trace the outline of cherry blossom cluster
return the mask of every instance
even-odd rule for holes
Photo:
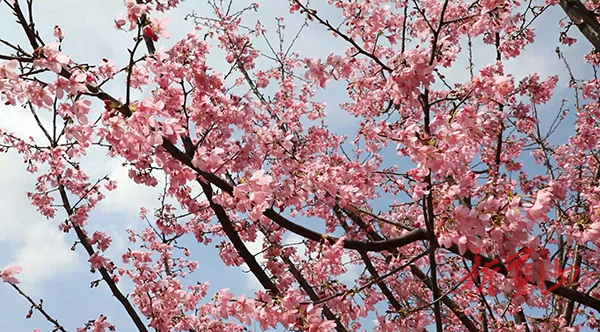
[[[538,331],[598,329],[600,308],[600,259],[600,82],[597,78],[571,79],[568,87],[575,95],[570,112],[553,102],[560,76],[509,72],[504,61],[523,57],[525,48],[535,47],[536,33],[532,23],[547,9],[563,2],[498,0],[474,1],[328,1],[321,4],[290,0],[289,12],[311,28],[346,44],[345,49],[319,57],[305,57],[284,34],[284,17],[277,18],[276,46],[261,22],[247,22],[248,11],[260,11],[257,3],[237,4],[211,0],[212,16],[190,15],[197,27],[169,48],[161,47],[173,23],[166,15],[180,4],[178,0],[124,0],[123,12],[114,19],[115,27],[134,39],[127,64],[106,58],[90,67],[71,57],[62,44],[69,33],[57,25],[51,32],[55,40],[45,43],[20,0],[5,1],[31,44],[25,49],[4,41],[15,52],[0,56],[0,101],[30,115],[32,123],[44,136],[24,138],[0,128],[0,151],[18,153],[38,181],[28,194],[31,204],[47,219],[56,219],[60,230],[71,234],[87,258],[91,272],[100,276],[91,286],[104,282],[140,331],[246,331],[257,325],[261,330],[284,329],[313,332],[378,331]],[[114,234],[92,221],[95,207],[119,185],[107,177],[94,178],[90,157],[116,158],[135,183],[164,188],[156,206],[140,207],[141,228],[127,230],[128,248],[118,260],[111,255]],[[263,288],[253,294],[235,294],[226,288],[209,295],[210,285],[198,271],[204,263],[203,248],[215,245],[224,264],[251,272]],[[118,329],[103,314],[76,331],[106,332]],[[1,280],[14,286],[21,268],[11,264],[0,271]],[[212,52],[220,52],[229,70],[221,73],[209,59]],[[529,271],[514,273],[513,257],[524,251],[528,256],[515,260],[522,265],[530,258]],[[342,130],[330,121],[341,114],[358,124]],[[123,95],[112,95],[102,88],[108,81],[124,87]],[[557,134],[570,118],[574,121],[574,132],[566,137]],[[584,59],[595,72],[600,62],[597,52]],[[134,283],[130,294],[124,294],[119,282],[125,277]],[[564,33],[557,40],[568,45],[582,45]],[[344,98],[338,105],[323,102],[321,95]],[[585,1],[586,11],[598,10],[597,1]],[[251,242],[260,242],[260,255],[249,250]],[[322,13],[336,13],[341,26]],[[565,285],[565,271],[574,271]],[[257,48],[266,38],[268,48]]]

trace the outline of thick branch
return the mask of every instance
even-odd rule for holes
[[[211,208],[214,212],[224,231],[238,253],[248,266],[250,270],[257,278],[263,287],[268,290],[274,295],[279,294],[279,290],[254,257],[249,251],[239,236],[235,228],[223,207],[213,201],[213,192],[210,184],[204,183],[202,181],[198,181],[202,187]]]
[[[154,44],[151,38],[147,36],[144,35],[144,40],[149,54],[153,54],[156,52]],[[142,27],[146,25],[148,20],[146,14],[145,14],[141,16],[140,20],[140,24]],[[146,1],[140,0],[136,0],[137,4],[144,4],[145,2]]]
[[[29,58],[23,57],[14,56],[4,55],[0,54],[0,60],[8,60],[6,61],[16,60],[20,62],[33,62],[33,58]]]
[[[462,310],[449,296],[443,296],[441,300],[459,319],[470,332],[478,332],[479,330],[475,324]],[[376,232],[368,229],[368,227],[360,217],[354,213],[349,211],[344,211],[361,229],[365,230],[370,237],[375,240],[382,240],[383,238]],[[424,283],[431,291],[433,287],[429,277],[413,264],[410,264],[411,273]],[[390,257],[386,256],[386,260],[390,261]],[[398,251],[392,250],[392,254]],[[362,210],[358,209],[356,210],[360,212]]]
[[[580,250],[582,249],[576,244],[574,257],[573,261],[574,261],[573,265],[576,270],[573,270],[571,276],[575,278],[569,278],[574,279],[573,283],[569,288],[573,289],[577,287],[580,275],[579,272],[582,262],[582,256]],[[563,315],[566,321],[569,326],[572,324],[574,308],[574,300],[569,300],[567,304]]]
[[[416,229],[400,237],[388,240],[374,241],[366,241],[344,240],[343,245],[344,248],[362,251],[380,251],[389,250],[407,245],[414,242],[427,239],[427,233],[422,229]],[[292,222],[288,219],[277,213],[272,209],[267,209],[263,214],[270,219],[282,227],[296,234],[312,240],[319,242],[323,240],[327,240],[333,242],[337,242],[339,238],[328,235],[319,233]]]
[[[27,36],[31,46],[35,50],[39,48],[38,39],[35,31],[30,24],[28,24],[20,7],[18,1],[15,1],[14,6],[14,13],[19,23],[22,27]]]
[[[119,289],[109,273],[104,266],[98,269],[103,279],[109,287],[112,293],[125,309],[137,328],[141,332],[148,332],[145,325],[131,304]],[[81,244],[83,245],[89,256],[93,256],[95,252],[87,237],[81,228],[77,224],[71,223]],[[61,183],[58,188],[62,201],[64,207],[69,217],[74,213],[73,209],[70,203],[64,186]]]
[[[561,0],[560,5],[571,20],[578,28],[581,32],[595,48],[596,51],[600,51],[600,24],[597,19],[595,14],[589,10],[578,0]]]
[[[289,258],[283,255],[281,257],[288,266],[291,272],[299,283],[302,289],[308,294],[310,299],[314,302],[318,302],[320,299],[318,295]],[[323,313],[328,320],[336,321],[336,330],[339,332],[347,332],[347,330],[329,308],[325,303],[323,306]]]
[[[426,232],[422,229],[415,229],[400,237],[388,240],[374,241],[367,241],[345,240],[343,244],[343,248],[365,251],[382,251],[400,247],[421,240],[427,240]],[[337,242],[340,238],[316,232],[295,223],[270,208],[263,212],[263,215],[267,217],[282,227],[296,234],[317,242],[325,240],[332,242]],[[180,150],[165,138],[162,145],[173,157],[194,170],[208,181],[222,190],[230,194],[233,194],[233,186],[214,174],[203,171],[194,166],[191,161],[190,157]]]

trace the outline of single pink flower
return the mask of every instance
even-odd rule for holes
[[[0,64],[0,79],[5,78],[9,79],[10,80],[18,80],[19,78],[18,74],[14,72],[12,72],[18,68],[18,61],[16,60],[12,60],[7,62]]]
[[[125,19],[120,18],[116,18],[114,19],[115,27],[119,30],[123,30],[123,26],[127,23]]]
[[[7,282],[11,284],[18,284],[20,281],[13,276],[22,272],[22,268],[19,266],[12,264],[5,267],[0,273],[0,277],[4,280],[2,281]]]
[[[107,317],[103,315],[100,315],[98,319],[94,321],[93,326],[92,332],[105,332],[107,328],[108,329],[112,331],[113,329],[114,331],[114,327],[106,321]]]
[[[53,32],[55,37],[59,39],[59,40],[63,40],[66,34],[62,30],[58,25],[56,25]]]
[[[166,30],[166,26],[170,23],[170,18],[164,18],[159,21],[157,18],[153,18],[152,21],[152,25],[156,34],[161,36],[164,38],[168,38],[170,37],[170,33]]]

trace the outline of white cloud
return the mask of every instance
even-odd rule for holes
[[[25,194],[34,187],[35,176],[26,172],[21,157],[13,153],[0,155],[0,188],[5,189],[0,191],[0,210],[2,214],[0,221],[0,246],[5,248],[10,247],[8,251],[0,250],[0,261],[4,263],[13,262],[23,267],[23,273],[18,277],[28,289],[36,292],[40,291],[40,283],[48,281],[56,277],[69,274],[77,265],[77,255],[70,250],[69,241],[66,236],[58,230],[56,222],[47,220],[37,212]]]
[[[163,189],[164,182],[160,176],[158,177],[159,183],[156,187],[149,187],[145,185],[135,183],[128,175],[128,168],[116,164],[109,173],[109,178],[117,182],[117,188],[106,195],[105,199],[99,203],[98,207],[105,212],[118,213],[122,213],[130,216],[134,215],[138,217],[141,207],[146,207],[150,211],[154,208],[158,207],[159,203],[159,196]]]
[[[58,232],[51,226],[42,226],[38,225],[34,228],[29,230],[23,238],[24,246],[18,252],[16,256],[15,262],[23,268],[23,273],[20,279],[23,283],[35,285],[43,281],[50,280],[56,276],[66,274],[72,271],[77,265],[77,255],[71,250],[67,244],[65,235]]]
[[[30,137],[40,144],[48,145],[48,141],[43,132],[36,124],[30,111],[26,108],[14,106],[3,106],[0,109],[2,116],[2,124],[0,128],[4,131],[15,135],[20,138],[28,141]],[[43,116],[40,116],[40,121],[46,128],[50,128],[50,124],[44,120]],[[48,111],[39,111],[43,113]]]

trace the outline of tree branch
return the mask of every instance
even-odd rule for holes
[[[43,309],[42,304],[40,299],[40,304],[35,303],[31,297],[26,294],[16,285],[11,283],[10,285],[22,296],[31,304],[31,308],[36,310],[42,314],[46,319],[47,320],[54,325],[55,329],[53,330],[56,331],[67,332],[64,328],[57,320],[52,317]]]
[[[198,180],[198,182],[201,186],[212,210],[213,210],[223,230],[232,243],[238,253],[248,266],[250,270],[256,277],[264,288],[270,291],[272,295],[277,295],[281,292],[279,290],[254,257],[249,251],[239,236],[237,231],[231,221],[223,207],[213,201],[213,191],[211,185]]]
[[[561,0],[559,3],[564,11],[581,32],[595,48],[596,52],[600,51],[600,24],[597,19],[595,14],[589,10],[578,0]]]
[[[98,269],[103,279],[106,283],[113,294],[125,309],[135,325],[139,332],[148,332],[147,328],[131,304],[119,289],[107,270],[106,268],[102,267]],[[71,223],[81,244],[82,244],[90,257],[94,255],[95,252],[87,237],[82,229],[78,225]],[[64,185],[59,184],[59,191],[63,206],[69,217],[73,215],[74,212],[69,201]]]

